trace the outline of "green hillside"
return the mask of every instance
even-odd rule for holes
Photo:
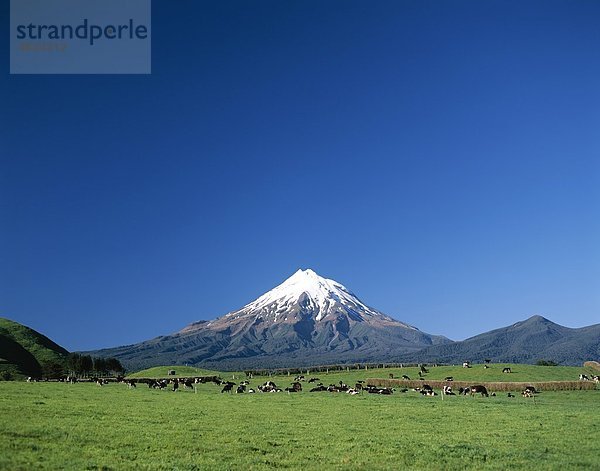
[[[128,375],[128,378],[162,378],[167,377],[170,370],[174,370],[176,374],[173,376],[176,377],[211,376],[218,376],[220,373],[216,371],[208,370],[188,366],[177,365],[173,366],[159,366],[150,368]]]
[[[45,370],[51,369],[53,365],[65,365],[68,351],[45,336],[28,327],[5,318],[0,318],[0,374],[5,378],[24,376],[41,376]]]

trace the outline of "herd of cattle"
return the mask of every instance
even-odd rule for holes
[[[221,393],[251,394],[256,393],[297,393],[303,391],[303,383],[309,384],[308,391],[312,393],[322,392],[339,393],[346,393],[350,395],[355,395],[365,392],[371,394],[390,395],[397,391],[401,393],[406,393],[410,390],[406,387],[398,389],[367,384],[361,380],[356,382],[353,387],[349,386],[342,381],[335,384],[324,385],[318,377],[306,378],[299,374],[288,387],[279,387],[274,381],[269,380],[252,388],[248,379],[238,383],[228,380],[224,380],[217,376],[159,379],[131,379],[123,377],[114,378],[111,382],[117,382],[126,384],[128,388],[133,389],[144,383],[149,389],[170,390],[176,392],[181,388],[196,391],[196,385],[204,383],[213,383],[221,388]],[[485,386],[476,384],[464,388],[460,387],[457,393],[453,391],[452,386],[453,377],[447,377],[443,380],[447,383],[440,392],[444,396],[467,395],[473,396],[479,394],[483,397],[496,396],[494,392],[489,392]],[[430,385],[423,383],[419,387],[411,388],[411,390],[425,396],[435,396],[439,395]],[[525,397],[534,397],[538,392],[534,386],[526,386],[521,395]],[[579,380],[600,382],[600,376],[580,374]],[[84,381],[92,381],[101,387],[111,381],[103,378],[89,378]],[[70,383],[81,382],[82,380],[69,375],[63,380]],[[407,375],[401,375],[403,380],[411,380]],[[507,396],[514,399],[515,395],[509,392]],[[510,373],[510,368],[505,368],[503,372]],[[36,380],[28,377],[28,383]],[[423,368],[419,373],[428,371]],[[389,378],[393,378],[392,373]]]
[[[221,393],[251,394],[256,393],[297,393],[303,391],[303,383],[307,383],[311,386],[307,388],[310,393],[322,392],[339,393],[346,393],[350,395],[355,395],[365,392],[371,394],[390,395],[396,392],[405,393],[409,392],[409,388],[399,388],[385,387],[368,384],[361,380],[356,382],[353,387],[349,386],[342,381],[335,384],[324,385],[319,378],[315,377],[307,379],[301,375],[294,378],[289,387],[279,387],[274,381],[270,380],[251,388],[250,381],[245,380],[238,383],[228,380],[224,380],[217,376],[159,379],[130,379],[122,377],[117,377],[112,381],[126,384],[131,390],[144,383],[149,389],[170,390],[176,392],[181,388],[196,391],[196,385],[204,383],[213,383],[221,388]],[[453,377],[445,377],[447,384],[442,387],[441,394],[445,396],[466,395],[473,396],[479,394],[483,397],[496,396],[494,392],[489,392],[485,386],[476,384],[464,388],[460,387],[457,392],[453,392],[452,385]],[[418,387],[410,389],[424,396],[435,396],[439,394],[429,385],[424,383]],[[534,386],[528,386],[520,393],[524,397],[534,397],[538,392]],[[591,381],[600,382],[600,376],[580,374],[580,381]],[[109,383],[108,379],[98,378],[92,378],[87,381],[94,381],[97,385],[102,386]],[[82,381],[72,377],[67,377],[66,381],[72,383]],[[402,380],[411,380],[407,375],[403,375]],[[507,396],[514,399],[515,395],[509,392]],[[34,381],[30,377],[27,381]]]

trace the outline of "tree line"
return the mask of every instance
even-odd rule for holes
[[[67,358],[67,368],[69,374],[80,377],[97,376],[105,376],[123,374],[125,369],[117,358],[113,358],[93,357],[89,355],[83,355],[76,353],[70,353]]]

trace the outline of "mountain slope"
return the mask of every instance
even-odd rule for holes
[[[52,364],[64,365],[68,351],[45,336],[30,328],[5,318],[0,318],[0,369],[16,374],[31,376],[41,376],[43,367]]]
[[[366,305],[348,289],[336,281],[323,278],[310,270],[299,270],[280,285],[238,310],[211,321],[195,322],[177,333],[133,345],[91,352],[103,356],[115,356],[128,368],[133,369],[164,364],[188,364],[216,369],[233,369],[259,367],[303,366],[332,363],[396,360],[399,354],[415,351],[431,345],[449,343],[445,337],[429,335],[414,327],[396,320]]]
[[[405,361],[455,363],[466,361],[482,361],[488,358],[495,362],[520,363],[534,363],[540,359],[550,360],[565,365],[580,365],[587,360],[600,358],[600,324],[574,329],[559,325],[541,316],[534,316],[526,320],[507,327],[493,330],[470,338],[460,342],[429,347],[419,352],[402,356]]]

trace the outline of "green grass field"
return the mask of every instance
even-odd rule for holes
[[[463,469],[467,467],[474,469],[599,469],[600,425],[597,418],[600,390],[586,391],[542,392],[534,399],[498,397],[425,397],[413,392],[383,396],[367,394],[352,396],[342,393],[308,393],[308,383],[303,393],[239,394],[220,394],[220,387],[213,384],[198,385],[197,394],[190,390],[177,392],[152,390],[143,385],[131,390],[121,383],[101,387],[91,384],[0,382],[0,468],[10,470],[51,469],[252,469],[278,468],[299,469]],[[348,383],[367,377],[388,377],[391,369],[317,374],[325,384],[342,380]],[[522,367],[537,375],[536,380],[562,379],[572,380],[572,374],[583,369],[543,371],[531,366],[514,365],[514,377]],[[430,369],[429,377],[447,376],[449,366]],[[293,378],[284,376],[271,378],[284,388]],[[474,374],[472,370],[455,368],[454,376]],[[268,378],[253,378],[251,385],[258,385]],[[222,373],[224,379],[235,373]]]

